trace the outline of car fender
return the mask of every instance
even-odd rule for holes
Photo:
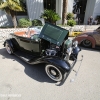
[[[73,60],[77,59],[78,54],[81,50],[81,48],[79,47],[75,47],[74,49],[73,47],[73,52],[71,54],[69,59],[75,61]]]
[[[45,59],[46,62],[50,64],[52,64],[59,68],[60,69],[61,69],[65,72],[69,72],[71,68],[70,64],[68,62],[61,59],[53,58],[49,59]]]
[[[92,36],[84,35],[82,35],[77,37],[73,40],[75,41],[76,39],[80,45],[84,40],[86,40],[87,39],[91,41],[92,45],[92,48],[95,48],[96,41],[95,40]]]

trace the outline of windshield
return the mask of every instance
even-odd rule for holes
[[[42,26],[32,26],[28,27],[27,33],[31,32],[29,31],[34,31],[36,35],[37,34],[41,34],[40,33],[42,29]]]
[[[31,36],[31,39],[37,41],[38,43],[39,39],[39,34],[35,34]]]

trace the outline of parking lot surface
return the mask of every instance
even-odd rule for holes
[[[35,65],[29,65],[23,61],[19,58],[13,55],[9,55],[6,51],[2,44],[4,43],[0,43],[0,100],[99,100],[100,98],[100,50],[82,48],[82,50],[79,54],[78,59],[79,60],[81,59],[81,55],[83,55],[83,61],[81,65],[80,69],[77,76],[75,76],[75,72],[73,70],[70,74],[64,83],[65,84],[58,85],[49,78],[46,74],[44,68],[45,68],[43,64]],[[73,69],[77,71],[80,64],[80,61],[79,61],[78,61]]]

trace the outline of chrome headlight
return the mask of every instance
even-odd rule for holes
[[[78,41],[74,41],[73,43],[73,47],[77,47],[78,45]]]

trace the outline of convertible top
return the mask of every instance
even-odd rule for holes
[[[46,23],[42,29],[41,33],[40,33],[39,37],[48,41],[51,43],[53,43],[59,46],[60,46],[67,35],[68,38],[69,31],[65,29],[49,23]]]

